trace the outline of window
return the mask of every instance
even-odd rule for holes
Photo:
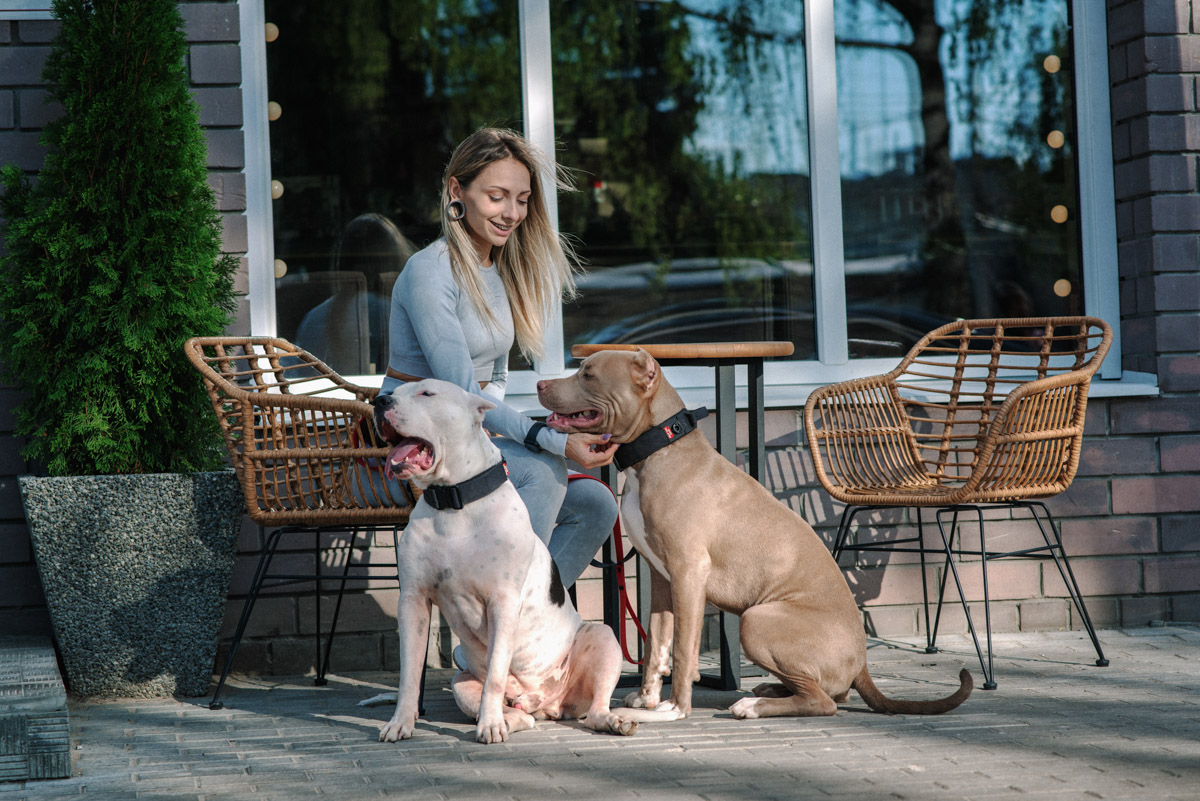
[[[797,345],[792,362],[827,365],[898,356],[929,328],[954,317],[1090,312],[1116,321],[1115,234],[1104,225],[1113,194],[1080,188],[1104,176],[1107,104],[1074,108],[1078,86],[1107,86],[1103,55],[1077,64],[1072,32],[1104,42],[1103,15],[1079,0],[753,0],[493,0],[375,0],[333,5],[315,0],[261,0],[280,37],[267,45],[268,96],[282,111],[269,127],[273,179],[275,331],[324,355],[341,373],[378,374],[385,368],[387,289],[407,254],[436,238],[440,174],[453,146],[476,127],[490,123],[522,128],[531,113],[554,132],[557,159],[575,172],[579,191],[558,197],[559,228],[576,238],[586,265],[578,299],[565,305],[551,342],[788,339]],[[545,45],[539,25],[548,19],[549,54],[544,63],[530,41]],[[563,366],[552,354],[540,372],[557,373]]]

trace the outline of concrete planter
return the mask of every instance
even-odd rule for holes
[[[38,567],[70,691],[81,696],[155,697],[168,695],[199,696],[208,693],[244,503],[240,488],[232,470],[209,473],[58,477],[19,476],[20,489]]]

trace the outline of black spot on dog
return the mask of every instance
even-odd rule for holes
[[[565,603],[566,593],[556,564],[551,558],[551,570],[549,594],[550,601],[555,605],[561,607]]]

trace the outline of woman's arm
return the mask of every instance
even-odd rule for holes
[[[393,303],[400,303],[411,324],[421,351],[432,373],[431,377],[451,382],[472,393],[496,402],[498,398],[489,393],[482,393],[474,376],[474,367],[457,312],[458,289],[446,265],[435,259],[412,259],[401,276],[406,279],[407,291],[395,293]],[[486,414],[484,425],[490,431],[522,442],[534,424],[533,420],[500,401],[496,408]],[[566,456],[567,435],[543,427],[536,439],[540,447],[561,456]],[[507,380],[506,366],[501,379],[504,384]],[[412,269],[413,275],[406,275]]]

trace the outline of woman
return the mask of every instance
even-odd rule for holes
[[[460,143],[447,166],[442,191],[442,238],[410,258],[394,287],[389,326],[390,360],[381,392],[390,392],[401,383],[431,377],[449,381],[499,404],[483,421],[509,465],[510,478],[527,506],[535,533],[547,544],[565,586],[573,584],[611,532],[618,511],[607,487],[590,480],[568,482],[565,457],[588,469],[610,463],[616,446],[600,435],[557,433],[504,404],[508,357],[514,338],[530,361],[542,355],[543,324],[563,296],[573,294],[571,253],[551,227],[540,182],[543,175],[553,175],[545,156],[516,132],[486,127]],[[569,189],[561,175],[554,175],[560,188]]]

